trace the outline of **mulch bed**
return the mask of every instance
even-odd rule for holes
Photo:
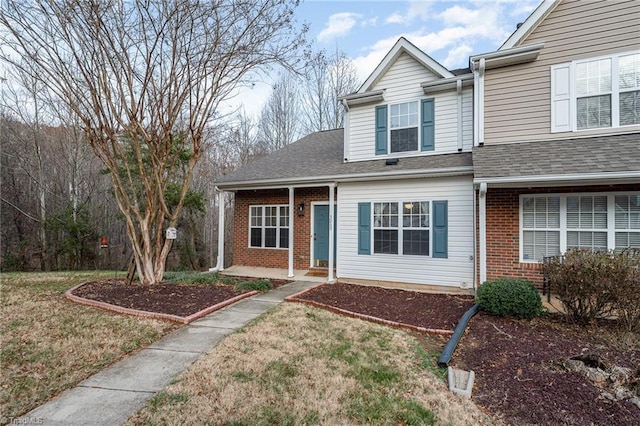
[[[628,400],[610,401],[602,395],[608,388],[599,388],[583,374],[567,370],[562,364],[571,357],[586,354],[598,356],[611,365],[629,368],[635,371],[640,367],[640,343],[637,335],[622,336],[609,324],[603,323],[598,326],[584,327],[567,323],[559,314],[527,321],[495,317],[481,312],[472,319],[451,363],[457,367],[474,371],[476,375],[472,398],[476,403],[504,419],[507,423],[517,425],[533,424],[540,425],[640,425],[640,409]],[[631,340],[625,344],[623,337]]]
[[[395,289],[337,283],[335,284],[324,284],[298,296],[298,300],[315,302],[322,305],[326,305],[351,312],[417,327],[435,330],[453,331],[461,316],[474,304],[473,296],[434,294],[417,292]]]
[[[208,307],[222,302],[244,293],[225,285],[190,285],[171,283],[163,283],[147,286],[135,283],[129,284],[120,280],[105,280],[87,283],[75,289],[72,294],[79,297],[131,309],[187,317]]]

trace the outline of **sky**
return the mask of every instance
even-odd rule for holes
[[[468,1],[434,0],[394,1],[372,0],[303,0],[294,15],[299,23],[306,22],[309,26],[308,38],[313,41],[314,50],[324,49],[333,53],[337,48],[354,61],[360,81],[364,81],[400,37],[404,37],[448,69],[467,67],[469,56],[496,50],[542,1],[540,0],[472,0]],[[245,90],[228,104],[228,108],[242,105],[246,112],[257,116],[272,89],[269,81],[257,82],[252,89]]]

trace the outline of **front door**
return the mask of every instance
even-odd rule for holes
[[[314,205],[313,238],[313,250],[314,256],[313,267],[328,267],[329,251],[329,205]],[[334,260],[335,256],[335,226],[334,228]],[[334,225],[335,223],[335,210],[334,212]]]

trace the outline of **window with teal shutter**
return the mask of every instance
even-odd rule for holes
[[[377,106],[375,110],[375,121],[376,131],[375,135],[376,143],[376,149],[375,151],[376,155],[381,155],[387,153],[387,105]]]
[[[435,140],[434,131],[434,99],[424,99],[421,103],[421,151],[433,151],[435,147],[434,138]]]
[[[371,239],[371,203],[358,203],[358,254],[370,255]]]
[[[435,258],[448,258],[448,201],[433,201],[433,252],[432,256]]]

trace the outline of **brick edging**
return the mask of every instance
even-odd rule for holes
[[[64,295],[67,299],[80,304],[88,306],[95,307],[109,311],[123,314],[148,318],[167,320],[183,324],[187,324],[199,318],[246,298],[250,297],[259,293],[259,291],[253,291],[241,294],[232,298],[206,308],[191,315],[184,317],[176,315],[145,311],[131,308],[127,308],[99,301],[89,299],[74,295],[71,292],[90,282],[84,282],[66,291]]]
[[[321,308],[332,312],[350,317],[372,322],[397,328],[406,329],[413,331],[431,334],[448,336],[454,334],[453,330],[434,329],[422,327],[384,319],[354,312],[322,303],[301,298],[305,294],[318,287],[324,284],[319,284],[296,294],[286,297],[284,301],[300,303],[315,307]]]

